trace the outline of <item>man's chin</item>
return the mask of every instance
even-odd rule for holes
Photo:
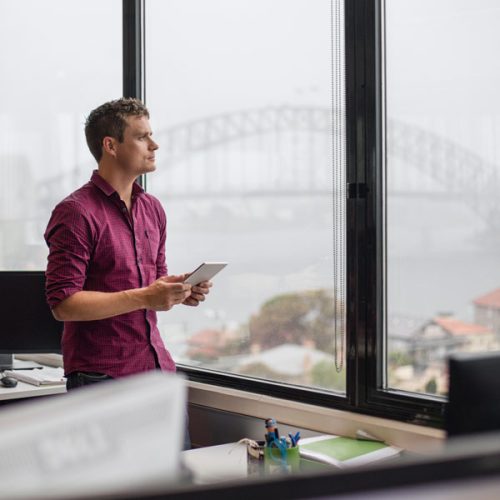
[[[157,168],[155,163],[151,163],[151,164],[145,166],[143,170],[142,174],[151,173],[149,172],[154,172],[156,169]]]

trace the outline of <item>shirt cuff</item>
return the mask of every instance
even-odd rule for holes
[[[47,294],[47,301],[51,310],[52,310],[67,298],[81,290],[77,288],[64,288]]]

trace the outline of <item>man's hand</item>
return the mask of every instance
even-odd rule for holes
[[[168,311],[175,305],[182,303],[189,298],[192,292],[192,288],[191,285],[183,283],[184,279],[184,275],[176,276],[173,275],[160,278],[144,289],[144,293],[146,298],[147,308],[158,311]]]
[[[183,304],[196,307],[199,303],[204,301],[212,286],[212,281],[204,281],[192,287],[191,291],[191,295],[186,298],[183,302]]]

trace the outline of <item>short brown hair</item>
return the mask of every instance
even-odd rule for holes
[[[101,159],[102,155],[102,145],[104,137],[113,137],[123,143],[124,135],[124,131],[127,125],[125,118],[132,116],[144,116],[149,118],[149,111],[141,101],[135,98],[121,98],[119,99],[107,102],[93,110],[86,119],[85,128],[85,133],[87,144],[92,154],[98,163]]]

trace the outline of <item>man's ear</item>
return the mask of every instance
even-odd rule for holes
[[[112,137],[107,136],[103,138],[102,148],[103,146],[103,151],[112,156],[116,156],[116,140]]]

